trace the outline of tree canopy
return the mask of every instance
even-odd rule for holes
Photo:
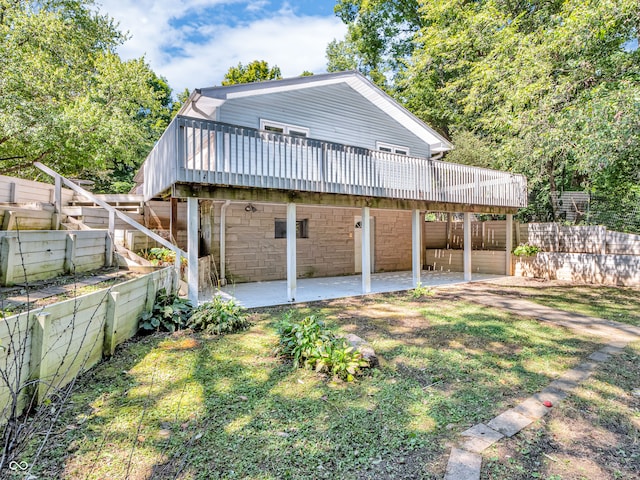
[[[3,173],[32,177],[36,175],[31,166],[34,160],[41,161],[64,174],[101,180],[109,184],[110,172],[119,173],[122,184],[117,187],[124,191],[130,182],[132,173],[141,162],[170,120],[172,112],[171,89],[165,80],[154,73],[143,59],[123,61],[114,51],[126,38],[108,16],[97,13],[92,0],[0,0],[0,133],[0,160]]]
[[[524,173],[528,177],[532,206],[522,216],[543,220],[557,218],[557,192],[567,189],[588,191],[612,206],[630,205],[639,201],[640,167],[640,56],[637,45],[640,28],[640,4],[635,0],[569,0],[560,1],[464,0],[340,0],[335,11],[348,24],[348,34],[344,40],[334,42],[327,51],[329,66],[341,64],[354,65],[390,91],[400,102],[452,140],[460,149],[449,156],[452,160]]]
[[[255,60],[245,65],[239,62],[237,66],[231,66],[223,78],[222,85],[224,86],[237,84],[248,83],[270,80],[281,79],[282,77],[280,69],[278,66],[269,67],[268,63],[263,60]]]

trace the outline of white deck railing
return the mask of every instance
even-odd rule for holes
[[[144,166],[144,191],[146,200],[164,191],[176,182],[302,191],[464,204],[511,207],[526,207],[526,179],[521,175],[421,158],[411,157],[300,137],[285,135],[211,121],[181,117],[176,117],[148,157]]]

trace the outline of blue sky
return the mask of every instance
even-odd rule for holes
[[[271,65],[278,65],[284,77],[296,76],[307,70],[317,73],[326,71],[325,48],[333,38],[343,39],[347,27],[333,14],[334,0],[305,0],[293,1],[271,0],[98,0],[100,11],[116,19],[122,31],[127,31],[131,37],[119,50],[120,55],[126,59],[144,56],[155,72],[165,77],[175,91],[219,85],[228,68],[241,62],[245,64],[254,60],[265,60]]]

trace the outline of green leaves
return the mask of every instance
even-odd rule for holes
[[[251,326],[245,308],[238,305],[232,300],[225,300],[219,296],[215,296],[212,301],[199,306],[195,309],[188,322],[188,326],[196,330],[201,330],[210,334],[220,335],[245,330]]]
[[[142,313],[139,318],[139,329],[145,331],[164,331],[173,332],[185,328],[188,319],[192,310],[192,304],[186,299],[181,298],[175,293],[169,293],[163,288],[158,291],[155,301],[151,311]]]
[[[0,158],[4,159],[3,173],[21,172],[22,176],[32,176],[31,165],[34,160],[40,160],[64,174],[101,181],[107,188],[111,180],[109,170],[123,170],[122,166],[138,166],[169,122],[171,115],[171,89],[149,67],[143,59],[124,61],[114,52],[125,38],[109,17],[96,13],[95,5],[91,0],[68,1],[31,1],[22,2],[0,2],[0,135]],[[132,168],[117,180],[131,182]]]
[[[323,321],[314,315],[308,316],[298,321],[293,320],[290,314],[277,324],[277,328],[279,335],[279,345],[277,349],[278,353],[293,360],[293,368],[303,367],[314,369],[319,372],[326,372],[339,377],[349,382],[353,381],[360,372],[361,368],[369,366],[368,362],[362,358],[362,354],[349,345],[345,339],[336,337],[330,330],[326,329]]]
[[[278,79],[282,78],[281,72],[278,66],[269,67],[268,63],[263,60],[255,60],[245,65],[239,62],[237,67],[230,67],[224,77],[222,84],[224,86],[237,84],[248,83],[270,80]]]

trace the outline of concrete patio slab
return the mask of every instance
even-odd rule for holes
[[[265,282],[246,283],[229,285],[219,290],[219,294],[227,298],[234,298],[236,302],[248,308],[282,305],[294,303],[300,303],[364,295],[362,291],[361,275],[301,279],[297,279],[297,290],[295,302],[288,302],[286,280]],[[412,272],[387,272],[371,274],[371,293],[383,293],[397,291],[404,291],[412,289]],[[426,287],[432,287],[465,283],[463,273],[423,271],[421,277],[421,286]],[[498,275],[480,274],[473,274],[472,281],[484,281],[503,277]]]

